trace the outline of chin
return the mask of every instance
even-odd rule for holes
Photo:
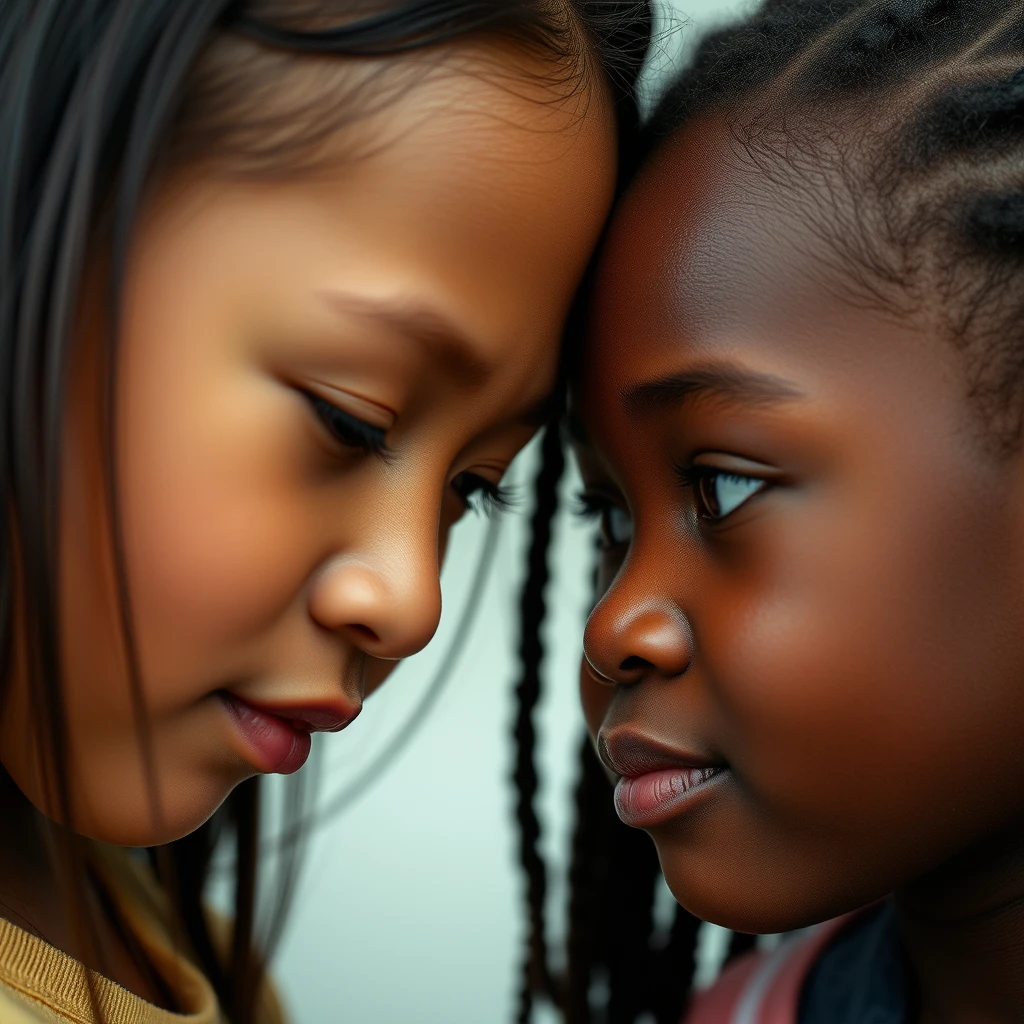
[[[87,839],[122,847],[151,847],[165,845],[185,837],[198,829],[210,819],[240,780],[202,779],[191,778],[161,783],[160,808],[154,808],[148,794],[143,787],[115,802],[108,799],[93,798],[82,802],[93,810],[75,822],[75,831]]]
[[[774,872],[766,862],[744,865],[733,859],[700,858],[699,864],[690,851],[685,854],[663,849],[659,844],[659,854],[666,881],[674,897],[683,908],[700,919],[731,930],[751,934],[774,934],[808,927],[857,909],[873,901],[878,896],[845,894],[818,890],[808,883],[805,873],[788,871],[782,866]]]

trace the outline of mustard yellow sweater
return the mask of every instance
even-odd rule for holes
[[[202,972],[176,949],[166,923],[168,919],[164,895],[152,876],[126,850],[96,845],[94,865],[123,918],[184,1012],[174,1013],[161,1009],[98,974],[91,973],[104,1024],[218,1024],[221,1020],[214,991]],[[78,1024],[95,1024],[85,966],[17,926],[0,918],[0,1024],[34,1024],[72,1021]],[[269,985],[262,991],[257,1016],[260,1024],[284,1024],[284,1016]]]

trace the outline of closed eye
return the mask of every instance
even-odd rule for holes
[[[505,513],[516,507],[519,497],[515,488],[496,484],[477,474],[465,471],[452,479],[451,486],[467,509],[489,516],[493,516]]]
[[[361,420],[316,394],[303,392],[317,417],[333,439],[346,448],[351,448],[374,454],[384,454],[388,452],[385,430]]]

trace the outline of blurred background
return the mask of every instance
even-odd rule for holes
[[[492,1024],[512,1021],[523,937],[523,884],[518,870],[511,784],[513,691],[516,675],[516,606],[527,540],[528,496],[537,453],[528,449],[513,468],[513,479],[525,485],[522,507],[502,520],[489,581],[480,595],[475,624],[454,668],[417,733],[389,755],[443,660],[467,600],[488,529],[487,522],[475,516],[460,524],[443,580],[445,609],[439,633],[426,652],[408,661],[369,702],[357,725],[342,736],[328,736],[321,750],[320,819],[313,832],[286,929],[280,936],[273,970],[294,1024]],[[575,520],[571,511],[578,480],[569,473],[554,539],[556,553],[547,627],[546,690],[538,716],[543,847],[550,865],[550,919],[552,939],[560,938],[565,898],[565,861],[572,816],[572,796],[582,725],[575,697],[581,636],[588,600],[593,528]],[[736,16],[747,5],[736,0],[674,0],[665,3],[648,79],[651,94],[707,28]],[[705,973],[714,969],[721,936],[708,927],[700,951]],[[384,755],[380,771],[365,770]]]

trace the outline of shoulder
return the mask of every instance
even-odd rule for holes
[[[695,997],[684,1019],[684,1024],[796,1024],[801,989],[813,966],[828,944],[856,915],[846,915],[787,938],[772,951],[752,953],[729,965],[715,984]]]

